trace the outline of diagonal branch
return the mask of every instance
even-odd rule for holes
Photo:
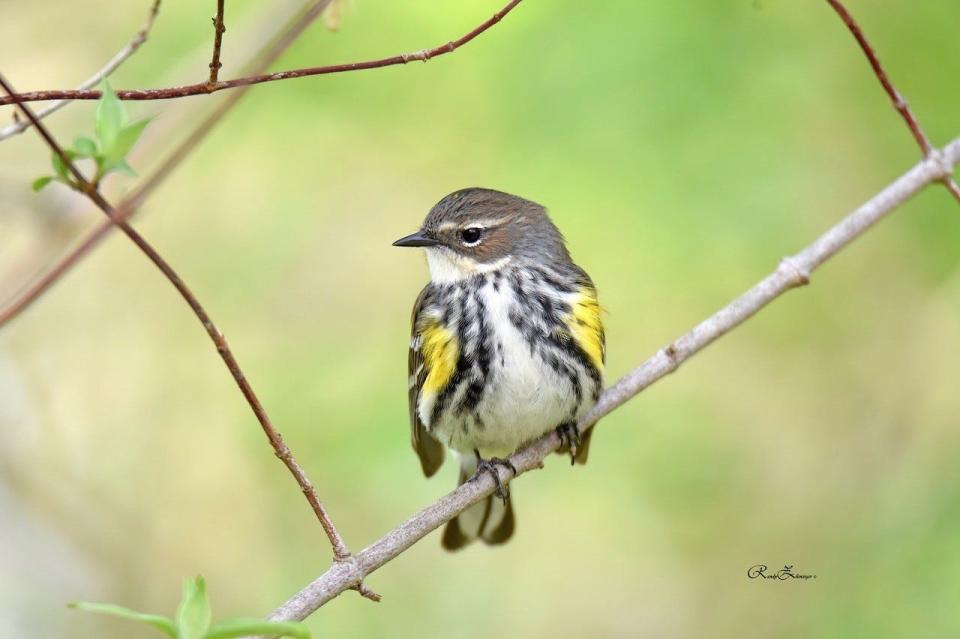
[[[216,15],[212,20],[215,33],[214,38],[212,58],[209,67],[209,84],[215,84],[218,80],[219,71],[222,66],[220,59],[221,53],[222,38],[226,28],[223,21],[225,0],[217,0],[217,11]]]
[[[871,44],[856,21],[840,0],[827,0],[853,35],[867,59],[880,83],[890,99],[894,107],[903,119],[920,149],[924,157],[928,157],[934,152],[934,148],[929,138],[923,130],[902,94],[896,89],[879,60]],[[951,173],[940,179],[952,195],[960,202],[960,188],[953,178]]]
[[[784,258],[773,272],[735,300],[659,351],[604,392],[598,403],[579,425],[583,431],[660,379],[671,373],[691,357],[720,337],[741,324],[787,291],[807,284],[813,271],[926,186],[950,174],[960,159],[960,137],[941,151],[933,150],[931,155],[850,214],[795,256]],[[276,620],[302,620],[331,600],[395,558],[432,531],[493,492],[496,483],[487,473],[474,480],[467,482],[418,513],[345,562],[337,563],[281,606],[269,618]],[[520,474],[542,466],[544,458],[559,447],[561,442],[556,433],[551,432],[509,458]],[[509,471],[498,467],[503,483],[511,479]]]
[[[154,0],[145,23],[129,43],[110,59],[105,66],[81,84],[79,90],[85,90],[94,87],[111,74],[124,62],[136,52],[147,39],[160,8],[161,0]],[[31,126],[30,120],[21,120],[0,130],[0,142],[22,132]],[[58,110],[70,102],[70,99],[62,99],[42,109],[36,113],[37,118],[41,120]]]
[[[117,218],[124,221],[142,204],[146,197],[201,141],[239,100],[251,85],[247,85],[230,94],[228,98],[204,119],[179,147],[169,154],[159,168],[117,206]],[[105,238],[113,227],[112,221],[106,220],[94,229],[78,244],[0,310],[0,328],[16,317],[27,308]],[[248,64],[249,73],[259,74],[277,59],[309,25],[317,17],[327,8],[332,0],[314,0],[304,12],[292,20],[279,36],[254,58],[255,62]],[[458,41],[460,46],[491,26],[482,25]],[[501,17],[521,0],[515,0],[497,15]],[[0,101],[8,98],[0,97]]]
[[[199,144],[240,100],[249,88],[244,87],[230,94],[196,126],[173,151],[168,154],[157,169],[140,183],[116,208],[116,219],[125,220],[141,206],[147,197]],[[113,221],[108,219],[93,229],[86,237],[0,310],[0,328],[16,317],[27,308],[105,238],[114,227]],[[274,62],[330,4],[331,0],[311,0],[305,8],[291,19],[272,41],[266,44],[246,66],[254,73],[260,72]],[[28,125],[30,120],[23,120]]]
[[[222,90],[282,80],[387,67],[408,63],[412,61],[424,61],[451,53],[489,29],[510,12],[522,0],[510,0],[500,11],[460,38],[432,48],[369,61],[314,67],[243,77],[225,81],[209,82],[158,89],[116,90],[117,97],[123,100],[159,100],[209,94]],[[0,105],[57,99],[92,100],[100,98],[100,90],[48,90],[23,93],[13,96],[0,97]]]
[[[202,324],[255,415],[277,456],[283,462],[294,477],[318,518],[331,544],[336,562],[343,562],[349,559],[350,552],[319,499],[313,486],[274,426],[232,352],[224,336],[195,295],[176,272],[142,236],[125,221],[118,219],[117,210],[100,194],[95,185],[86,179],[29,107],[18,103],[18,107],[68,169],[77,181],[78,189],[103,211],[110,219],[153,263],[177,290]],[[15,91],[1,74],[0,85],[8,95],[15,95]],[[351,585],[359,589],[361,583]]]

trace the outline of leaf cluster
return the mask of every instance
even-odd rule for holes
[[[171,639],[228,639],[258,635],[268,635],[278,637],[291,637],[295,639],[311,639],[309,631],[300,622],[278,622],[255,618],[235,618],[213,623],[204,577],[198,576],[184,581],[182,598],[174,618],[140,612],[113,604],[91,603],[81,602],[70,604],[72,608],[124,618],[144,623],[158,630]]]
[[[96,187],[106,175],[115,172],[131,176],[137,175],[125,159],[151,120],[144,119],[129,125],[126,109],[105,79],[101,87],[102,94],[97,103],[95,114],[95,139],[83,136],[76,137],[72,148],[63,149],[64,154],[72,162],[78,159],[92,159],[96,166],[96,172],[91,181]],[[59,153],[53,151],[51,160],[54,174],[37,178],[32,185],[34,191],[39,191],[52,182],[59,182],[75,190],[80,190],[79,185]]]

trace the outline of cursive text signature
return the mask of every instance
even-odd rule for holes
[[[799,579],[803,580],[816,578],[816,575],[810,574],[801,574],[793,571],[793,565],[785,565],[782,569],[770,572],[767,565],[757,564],[749,568],[747,572],[748,578],[752,579],[761,578],[771,580],[778,580]]]

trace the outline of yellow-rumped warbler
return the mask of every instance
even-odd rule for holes
[[[425,247],[432,281],[419,294],[412,313],[412,335],[409,353],[409,397],[412,443],[426,476],[434,475],[444,460],[444,445],[460,455],[460,485],[481,471],[493,472],[502,502],[490,498],[471,507],[447,524],[442,539],[443,547],[454,551],[479,537],[489,544],[505,543],[514,532],[515,518],[509,495],[499,481],[494,464],[512,465],[504,459],[523,445],[556,428],[573,462],[586,463],[590,430],[581,437],[576,425],[579,418],[594,405],[602,389],[605,343],[596,291],[590,277],[571,260],[562,235],[539,204],[495,190],[468,188],[448,195],[432,208],[419,231],[394,242],[395,247]]]

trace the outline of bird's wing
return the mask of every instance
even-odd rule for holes
[[[431,295],[431,286],[427,285],[421,292],[414,305],[411,321],[411,337],[408,357],[409,413],[411,428],[411,443],[420,460],[423,472],[428,477],[432,476],[443,463],[445,451],[442,444],[430,434],[420,417],[418,407],[423,392],[438,392],[438,381],[441,388],[451,376],[446,373],[447,363],[451,356],[449,352],[457,350],[455,343],[436,319],[428,315],[427,303]]]

